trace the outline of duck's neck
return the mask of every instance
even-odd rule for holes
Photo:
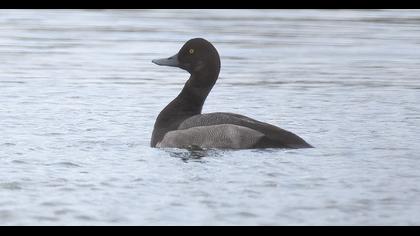
[[[160,113],[156,120],[152,138],[152,146],[155,146],[163,137],[166,132],[177,129],[180,123],[186,119],[197,114],[201,114],[203,105],[207,97],[214,85],[218,77],[220,69],[219,68],[210,70],[205,68],[198,72],[192,73],[179,95],[166,106]]]
[[[158,117],[157,122],[162,118],[170,119],[173,123],[174,119],[184,117],[189,117],[194,115],[201,114],[202,108],[205,101],[207,97],[214,85],[218,77],[218,73],[207,71],[200,71],[200,72],[192,74],[188,80],[185,84],[182,90],[179,95],[166,106],[161,112]]]
[[[202,108],[205,101],[207,97],[214,85],[217,79],[218,74],[202,76],[202,74],[193,74],[186,83],[183,88],[179,95],[166,107],[172,110],[173,108],[176,113],[180,113],[191,116],[197,114],[201,114]]]

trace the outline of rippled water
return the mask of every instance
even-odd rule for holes
[[[192,10],[0,10],[0,225],[386,225],[420,225],[420,133],[420,10]],[[155,66],[151,59],[174,55],[185,41],[194,37],[203,37],[214,43],[222,58],[222,75],[205,103],[204,112],[222,111],[239,113],[280,126],[298,134],[317,148],[297,150],[188,151],[151,149],[149,142],[155,118],[162,108],[179,93],[188,75],[179,69]]]

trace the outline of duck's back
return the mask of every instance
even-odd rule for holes
[[[177,129],[167,133],[159,144],[158,147],[177,147],[184,148],[187,146],[196,146],[212,148],[232,148],[236,149],[253,148],[297,148],[312,147],[301,138],[290,132],[280,128],[242,115],[231,113],[224,113],[219,112],[215,113],[211,113],[195,115],[181,122]]]

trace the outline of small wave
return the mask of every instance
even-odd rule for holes
[[[26,162],[22,160],[13,160],[12,163],[17,164],[25,164]]]
[[[18,190],[22,189],[21,184],[18,182],[6,182],[4,183],[0,183],[0,187],[1,189],[14,190]]]
[[[9,142],[1,144],[1,146],[16,146],[16,144],[14,143],[7,143]]]
[[[72,162],[57,162],[59,163],[47,164],[48,165],[56,165],[68,167],[81,167],[81,166]]]

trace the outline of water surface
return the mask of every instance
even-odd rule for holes
[[[388,225],[420,225],[420,211],[420,105],[420,10],[88,10],[0,10],[0,225]],[[214,43],[221,56],[222,66],[220,78],[206,101],[204,112],[224,111],[238,113],[280,126],[297,134],[317,148],[294,150],[189,151],[151,149],[149,145],[153,124],[160,110],[179,93],[188,75],[180,69],[155,66],[150,60],[175,54],[186,40],[201,36]]]

